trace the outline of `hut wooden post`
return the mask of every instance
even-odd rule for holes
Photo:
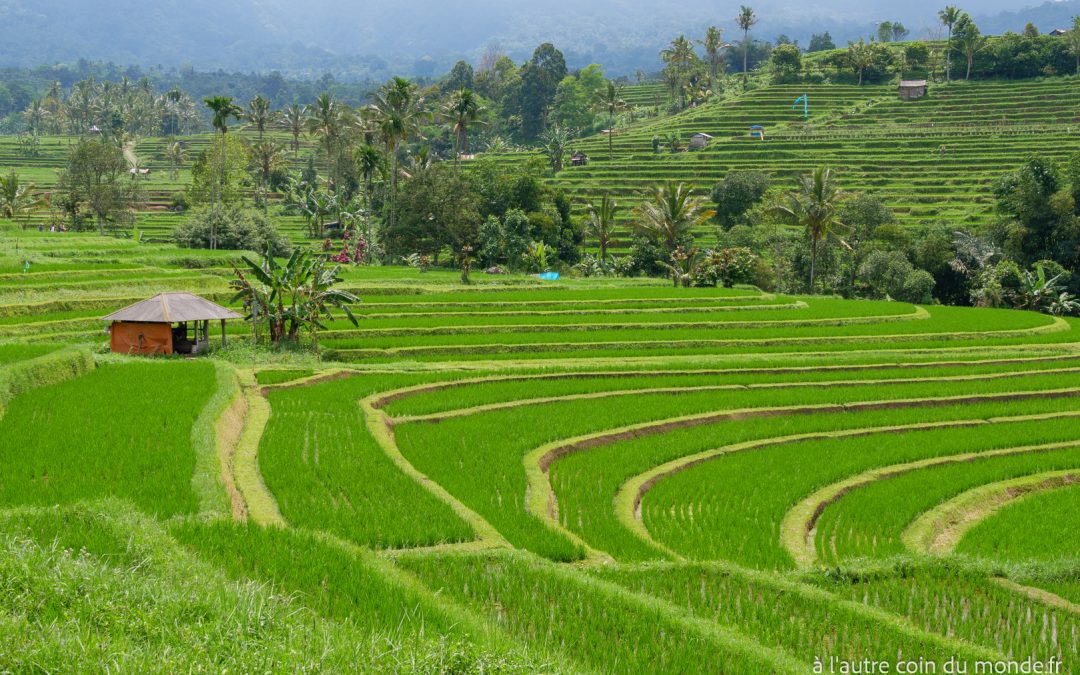
[[[222,318],[221,324],[222,347],[227,347],[226,326],[226,320]]]

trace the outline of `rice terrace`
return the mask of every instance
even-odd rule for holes
[[[994,10],[834,0],[848,20],[800,19],[794,2],[759,9],[685,1],[685,36],[661,22],[606,42],[626,17],[577,35],[524,14],[502,25],[462,8],[472,42],[384,45],[360,53],[313,46],[286,1],[272,22],[260,3],[240,3],[264,29],[297,31],[292,48],[264,46],[252,31],[207,57],[191,23],[125,18],[113,41],[79,3],[47,0],[39,7],[0,3],[12,44],[0,47],[0,673],[133,672],[622,673],[1079,673],[1080,661],[1080,3],[992,3]],[[563,22],[587,20],[555,2]],[[220,31],[241,31],[221,8]],[[372,0],[371,28],[386,21]],[[417,16],[445,11],[421,1]]]

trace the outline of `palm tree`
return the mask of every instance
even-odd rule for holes
[[[31,135],[35,135],[39,134],[49,115],[49,112],[40,99],[36,99],[31,102],[24,113],[24,118]]]
[[[677,95],[686,77],[696,58],[692,42],[680,34],[668,47],[661,51],[661,59],[666,63],[673,74],[669,81],[671,85],[673,97]]]
[[[163,155],[169,166],[169,175],[171,180],[176,180],[180,171],[186,163],[188,156],[187,150],[182,143],[178,141],[174,141],[167,146]]]
[[[772,207],[775,213],[791,223],[805,228],[811,244],[810,292],[814,293],[818,244],[832,233],[843,227],[837,215],[840,204],[841,194],[833,178],[831,169],[821,165],[812,174],[801,176],[798,181],[798,188],[787,195],[787,203]]]
[[[216,204],[219,198],[218,189],[222,182],[225,170],[224,163],[226,149],[224,140],[228,130],[228,122],[230,118],[240,119],[244,111],[234,103],[232,97],[216,96],[204,99],[205,105],[213,111],[212,126],[221,133],[221,141],[218,145],[218,150],[215,154],[214,163],[218,178],[214,183],[214,188],[211,201]]]
[[[250,149],[251,161],[260,180],[260,188],[264,193],[268,188],[270,180],[273,173],[281,169],[287,165],[285,150],[276,142],[272,140],[267,141],[261,140],[253,144]]]
[[[472,90],[465,88],[461,88],[452,94],[449,100],[444,106],[442,112],[443,117],[451,126],[451,130],[454,135],[455,159],[456,163],[462,153],[467,154],[469,150],[468,130],[471,125],[485,126],[488,124],[481,118],[487,108],[480,103],[479,96]]]
[[[262,142],[266,130],[274,121],[275,115],[270,108],[270,102],[259,94],[249,102],[247,110],[242,115],[242,119],[246,120],[251,126],[254,126],[258,134],[258,140]]]
[[[958,47],[959,51],[965,55],[967,64],[965,80],[970,80],[975,56],[986,46],[986,39],[981,33],[975,23],[968,18],[966,22],[962,22],[959,33]]]
[[[706,31],[705,36],[701,43],[705,50],[709,67],[709,89],[715,89],[715,84],[720,72],[724,65],[724,58],[722,50],[730,45],[723,42],[723,30],[714,26],[710,26]]]
[[[376,174],[382,170],[384,165],[384,158],[378,148],[370,144],[363,144],[355,151],[355,158],[357,166],[364,184],[368,208],[370,209],[372,204],[374,180]]]
[[[1076,73],[1080,75],[1080,15],[1073,17],[1072,29],[1066,35],[1070,53],[1076,58]]]
[[[337,189],[340,182],[340,164],[338,158],[342,148],[342,141],[345,130],[351,120],[351,112],[328,93],[323,93],[317,97],[315,101],[308,109],[306,124],[307,132],[318,138],[326,157],[328,172],[328,179],[333,189]]]
[[[962,15],[962,11],[954,6],[947,6],[942,10],[938,14],[940,22],[948,28],[948,35],[946,47],[946,75],[947,81],[951,81],[951,62],[952,40],[953,28],[960,19]]]
[[[307,107],[296,104],[292,104],[284,109],[279,117],[280,123],[285,130],[289,132],[292,138],[291,146],[294,152],[294,157],[298,157],[298,152],[300,148],[300,136],[304,134],[306,128],[307,118]]]
[[[390,228],[396,224],[397,168],[397,153],[401,143],[406,142],[412,137],[420,135],[420,126],[424,112],[423,107],[424,99],[418,94],[416,85],[401,77],[395,77],[385,84],[374,96],[375,101],[371,108],[375,124],[383,139],[386,153],[390,159]]]
[[[632,225],[636,232],[663,246],[668,255],[674,252],[679,245],[692,236],[693,230],[713,216],[714,212],[704,208],[704,199],[694,196],[691,189],[684,184],[669,181],[651,192],[638,209],[638,219]]]
[[[854,70],[858,76],[858,85],[862,86],[865,70],[873,64],[873,52],[870,46],[869,47],[861,37],[857,43],[848,41],[848,60]]]
[[[744,83],[748,78],[748,50],[750,45],[748,35],[749,31],[757,22],[757,18],[753,9],[747,6],[743,5],[736,20],[737,25],[744,32],[743,47],[743,71]]]
[[[28,216],[41,205],[43,200],[35,193],[37,188],[34,184],[22,182],[19,176],[12,169],[7,176],[0,176],[0,215],[6,218],[15,220],[22,216]],[[26,228],[25,220],[21,227]]]
[[[213,97],[204,99],[204,104],[213,111],[212,122],[213,128],[221,133],[224,138],[228,130],[228,123],[230,118],[240,119],[244,112],[239,106],[234,103],[232,97],[220,96]]]
[[[586,226],[587,235],[595,237],[598,243],[600,261],[606,261],[608,254],[608,248],[611,243],[616,220],[616,215],[619,209],[617,202],[605,194],[598,205],[590,204],[588,208],[589,220]]]
[[[622,98],[622,87],[609,80],[604,88],[600,89],[594,94],[593,109],[607,113],[609,117],[608,133],[609,149],[609,160],[613,154],[613,138],[615,126],[615,118],[617,114],[628,109],[628,104]]]

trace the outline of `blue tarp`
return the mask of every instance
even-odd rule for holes
[[[538,279],[554,281],[560,279],[560,274],[557,272],[545,272],[535,275]]]

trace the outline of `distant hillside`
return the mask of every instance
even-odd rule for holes
[[[340,77],[378,79],[394,73],[426,75],[447,70],[456,58],[476,58],[488,45],[496,45],[517,59],[525,58],[539,42],[552,41],[565,52],[572,67],[600,61],[615,75],[657,68],[657,51],[677,33],[700,34],[709,23],[725,27],[731,39],[738,35],[733,23],[740,2],[697,0],[615,0],[527,2],[520,0],[460,0],[456,2],[373,0],[352,3],[341,0],[231,0],[227,2],[151,0],[0,0],[0,65],[30,66],[85,58],[127,64],[174,66],[189,64],[200,70],[281,71],[288,74],[314,78],[329,71]],[[810,8],[794,0],[752,2],[761,20],[753,33],[769,40],[784,32],[806,45],[811,32],[829,30],[838,42],[871,32],[876,20],[901,20],[917,35],[935,30],[939,0],[912,0],[900,6],[886,0],[837,0]],[[1018,30],[1030,19],[1046,30],[1062,24],[1070,15],[1080,13],[1080,0],[1052,3],[1036,9],[1018,11],[1028,0],[983,0],[967,9],[988,17],[983,32]]]

